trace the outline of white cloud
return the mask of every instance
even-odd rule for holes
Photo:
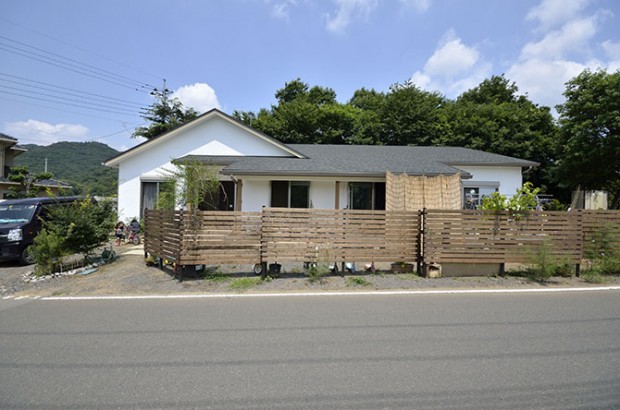
[[[515,81],[521,93],[527,93],[529,98],[536,103],[547,106],[552,108],[563,101],[562,93],[565,91],[565,83],[590,66],[573,61],[559,60],[552,61],[536,59],[529,59],[517,63],[513,65],[507,70],[506,75],[508,79]]]
[[[276,1],[266,0],[267,4],[272,4],[271,13],[272,17],[281,20],[288,21],[289,19],[291,6],[297,6],[297,0],[280,0]]]
[[[569,53],[587,49],[589,42],[597,31],[596,16],[588,18],[578,19],[568,22],[559,30],[555,30],[547,33],[541,41],[527,44],[522,48],[522,58],[538,58],[542,57],[551,58],[561,58]]]
[[[336,33],[342,33],[350,25],[352,21],[357,19],[366,20],[376,8],[378,4],[378,0],[334,0],[337,6],[337,9],[335,15],[327,14],[327,24],[326,26],[329,31]]]
[[[588,16],[584,15],[583,11],[590,1],[586,0],[565,1],[559,0],[544,0],[530,11],[526,19],[540,21],[540,26],[535,34],[542,39],[526,43],[522,48],[519,58],[506,71],[507,78],[516,82],[520,92],[527,93],[530,99],[536,103],[553,108],[564,101],[565,83],[585,69],[594,69],[603,68],[612,69],[620,65],[620,44],[608,40],[600,44],[610,60],[602,61],[594,58],[595,53],[594,40],[604,19],[612,15],[608,10],[598,9]]]
[[[422,71],[417,71],[411,76],[411,81],[421,88],[431,91],[439,91],[450,97],[456,97],[466,90],[476,86],[491,74],[492,66],[480,58],[480,52],[474,47],[465,45],[455,34],[452,29],[445,34],[440,45],[426,62]]]
[[[88,128],[79,124],[52,124],[32,119],[26,121],[6,123],[4,129],[6,133],[18,139],[19,143],[33,143],[39,145],[49,145],[61,141],[84,141],[89,132]]]
[[[182,86],[173,93],[173,97],[177,98],[182,102],[185,107],[190,107],[201,113],[208,111],[214,108],[221,108],[216,93],[212,87],[205,83],[194,83],[196,84]]]
[[[541,30],[547,30],[562,24],[575,18],[592,0],[543,0],[539,5],[531,9],[526,17],[527,20],[534,20],[539,22]]]
[[[415,9],[419,12],[425,12],[430,6],[431,0],[399,0],[401,4],[402,4],[407,7],[411,7]]]

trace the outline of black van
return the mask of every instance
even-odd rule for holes
[[[41,230],[42,226],[42,222],[47,216],[49,207],[66,205],[82,199],[84,197],[74,196],[69,197],[47,197],[29,198],[0,201],[0,260],[13,260],[17,259],[21,264],[30,264],[35,263],[28,254],[28,249],[33,243],[36,236]]]

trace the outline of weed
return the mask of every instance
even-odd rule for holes
[[[347,280],[347,285],[350,286],[369,286],[372,284],[362,277],[348,277]]]
[[[600,284],[605,282],[605,277],[597,271],[595,270],[591,270],[586,272],[582,275],[581,276],[585,282],[590,283]]]
[[[331,273],[330,269],[324,265],[310,265],[307,270],[307,274],[309,282],[314,283],[314,282],[322,280],[323,278]]]
[[[257,277],[244,277],[242,278],[238,278],[232,281],[229,285],[231,289],[239,291],[244,291],[254,287],[261,283],[261,278]]]
[[[222,282],[226,281],[230,279],[230,276],[223,273],[219,270],[219,267],[208,267],[204,269],[204,274],[203,279],[215,282]]]

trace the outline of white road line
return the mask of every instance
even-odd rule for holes
[[[5,296],[4,295],[3,300],[9,299],[13,299],[14,297],[14,295],[7,295],[9,296]]]
[[[517,293],[549,293],[572,292],[615,291],[620,290],[620,286],[606,286],[604,287],[562,288],[546,288],[542,289],[536,288],[512,289],[466,289],[444,290],[413,290],[379,291],[323,292],[293,292],[271,293],[248,293],[240,294],[236,293],[214,294],[184,294],[162,295],[120,295],[98,296],[71,296],[43,297],[39,300],[50,301],[89,300],[136,300],[159,299],[215,299],[238,298],[259,298],[282,297],[322,297],[345,296],[384,296],[407,295],[442,295],[465,294],[494,294]]]

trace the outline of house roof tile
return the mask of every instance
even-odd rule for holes
[[[307,158],[283,157],[246,157],[224,156],[188,156],[178,159],[181,161],[193,159],[212,164],[224,165],[223,173],[237,175],[328,176],[354,176],[377,177],[384,176],[387,171],[398,174],[419,175],[448,175],[459,173],[466,178],[472,176],[454,166],[518,166],[523,167],[538,166],[536,162],[459,147],[381,146],[289,144],[290,148],[304,155]]]

